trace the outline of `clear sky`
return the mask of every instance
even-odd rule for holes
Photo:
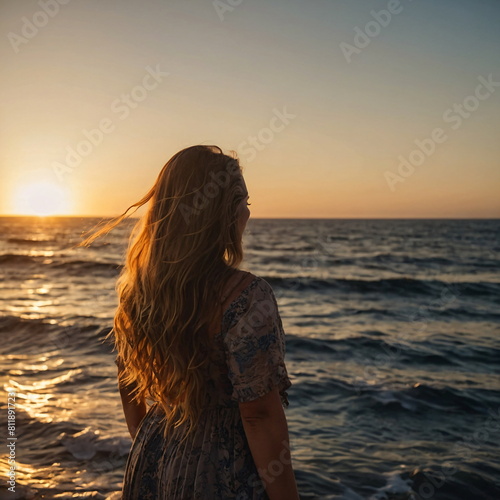
[[[0,2],[1,111],[0,120],[0,214],[45,213],[106,216],[117,215],[145,194],[168,159],[178,150],[194,144],[218,144],[224,151],[236,150],[244,169],[254,217],[381,217],[500,217],[500,2],[496,0],[183,0],[17,0]]]

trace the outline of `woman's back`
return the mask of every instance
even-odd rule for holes
[[[249,446],[240,414],[239,403],[254,400],[266,394],[274,387],[278,388],[283,406],[288,404],[286,391],[291,385],[284,362],[285,348],[285,337],[274,294],[269,284],[262,278],[237,270],[226,284],[221,310],[209,333],[211,340],[210,362],[207,366],[205,391],[206,400],[199,423],[192,436],[182,442],[188,423],[177,428],[164,440],[160,422],[164,414],[158,403],[154,403],[141,423],[131,449],[124,478],[123,500],[216,498],[259,499],[268,498],[258,474]]]
[[[149,204],[148,210],[138,221],[131,234],[124,264],[117,283],[118,305],[114,318],[112,333],[117,353],[118,383],[125,418],[133,443],[125,473],[123,489],[123,500],[170,499],[252,499],[295,500],[299,499],[290,455],[288,429],[283,407],[288,405],[286,389],[291,385],[284,362],[285,340],[276,300],[270,285],[262,278],[237,270],[243,259],[243,234],[250,215],[248,191],[238,159],[224,154],[218,146],[195,145],[184,149],[173,155],[160,172],[156,181],[146,195],[79,245],[87,245],[119,224],[131,209]],[[147,400],[155,403],[148,408]]]

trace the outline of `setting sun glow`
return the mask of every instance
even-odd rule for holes
[[[69,194],[56,184],[46,181],[42,181],[20,186],[15,194],[13,202],[15,213],[19,215],[35,215],[40,216],[63,215],[71,215]]]

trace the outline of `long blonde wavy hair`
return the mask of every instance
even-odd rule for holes
[[[219,147],[198,145],[186,148],[175,154],[161,170],[154,185],[142,199],[128,208],[123,214],[107,223],[77,246],[87,246],[98,237],[110,231],[123,220],[130,209],[140,207],[149,202],[149,208],[136,224],[130,236],[125,262],[116,286],[119,301],[110,335],[114,340],[117,356],[125,368],[119,374],[120,385],[133,388],[131,392],[134,401],[143,402],[147,399],[158,401],[165,413],[163,430],[166,437],[172,429],[186,422],[188,434],[196,428],[202,406],[206,403],[205,368],[209,360],[208,330],[219,313],[224,283],[243,259],[242,243],[237,218],[237,207],[246,194],[242,180],[242,171],[237,159],[224,154]]]

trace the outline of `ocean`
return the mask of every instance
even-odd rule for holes
[[[242,267],[266,279],[275,291],[286,335],[286,362],[292,385],[288,392],[290,405],[286,410],[294,465],[301,499],[408,499],[465,500],[500,499],[500,220],[356,220],[348,219],[314,220],[250,219],[244,239],[245,259]],[[101,340],[110,330],[117,301],[114,288],[133,220],[126,222],[88,248],[70,249],[99,219],[72,217],[1,217],[0,222],[0,352],[2,361],[0,414],[2,439],[0,499],[118,499],[130,441],[122,412],[111,348]],[[7,490],[8,454],[14,447],[17,470],[15,494]],[[13,440],[9,440],[7,421],[9,391],[15,412]]]

